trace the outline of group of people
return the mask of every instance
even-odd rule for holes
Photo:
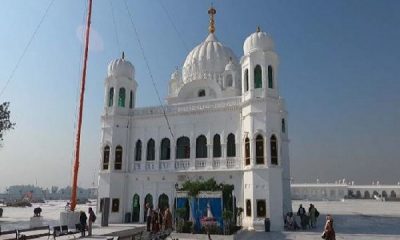
[[[164,210],[160,209],[156,209],[154,210],[152,206],[148,203],[146,205],[146,221],[147,231],[152,233],[155,234],[159,233],[161,231],[172,230],[172,214],[169,208],[168,207]]]
[[[288,230],[296,230],[301,228],[303,229],[312,228],[316,228],[317,220],[319,213],[313,204],[309,204],[308,213],[301,203],[297,212],[297,216],[299,216],[300,220],[300,227],[296,221],[296,217],[292,212],[288,212],[285,217],[285,228]],[[333,224],[333,219],[331,215],[326,215],[326,221],[323,232],[321,237],[326,240],[336,240],[335,232]]]
[[[293,213],[294,212],[288,212],[285,217],[285,228],[289,230],[295,230],[300,229],[300,227],[303,229],[311,228],[315,228],[316,227],[317,219],[319,215],[318,211],[313,204],[310,204],[308,211],[308,213],[301,203],[297,212],[297,216],[299,216],[300,220],[300,226],[297,224],[296,217]]]
[[[80,226],[81,236],[84,237],[85,237],[86,233],[85,233],[87,228],[88,232],[88,236],[91,236],[92,234],[92,226],[96,219],[96,216],[94,212],[91,207],[88,208],[88,212],[89,218],[84,211],[81,211],[80,214]]]

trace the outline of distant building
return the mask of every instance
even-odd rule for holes
[[[343,184],[291,184],[291,195],[293,200],[305,200],[303,199],[312,200],[339,200],[345,198],[347,191],[347,185]]]
[[[52,187],[51,190],[38,187],[31,185],[14,185],[7,188],[5,193],[0,193],[0,199],[4,199],[4,201],[11,201],[20,200],[24,198],[32,199],[32,201],[45,200],[69,200],[71,197],[71,187],[60,188],[56,187]],[[97,188],[92,188],[86,189],[82,188],[78,188],[77,194],[79,199],[93,199],[97,198]]]
[[[400,185],[355,185],[322,183],[316,184],[309,184],[306,183],[302,184],[291,184],[291,194],[293,200],[338,200],[346,198],[359,199],[373,199],[376,197],[381,198],[385,200],[396,201],[400,201]]]
[[[105,80],[104,114],[101,118],[102,124],[102,145],[99,178],[99,205],[105,199],[110,199],[110,212],[109,219],[111,223],[123,223],[126,213],[131,213],[133,222],[144,222],[146,202],[158,208],[173,207],[176,192],[175,188],[187,180],[214,178],[217,182],[235,185],[234,192],[237,206],[244,209],[242,225],[246,228],[264,229],[264,218],[270,218],[272,230],[283,230],[283,214],[291,210],[287,112],[283,98],[279,96],[278,59],[271,36],[259,29],[247,37],[243,45],[243,55],[239,60],[231,49],[219,42],[214,32],[214,19],[215,9],[211,8],[210,31],[206,39],[193,49],[187,56],[181,71],[177,70],[171,75],[167,104],[163,106],[137,108],[135,98],[138,86],[135,80],[134,67],[124,56],[111,62],[108,67],[108,74]]]

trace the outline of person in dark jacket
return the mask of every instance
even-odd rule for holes
[[[302,229],[305,229],[307,225],[307,220],[306,211],[304,207],[303,207],[301,203],[297,212],[297,216],[301,217],[300,218],[300,221]]]
[[[94,212],[90,206],[88,209],[89,216],[88,223],[88,236],[91,236],[92,234],[92,226],[96,219],[96,216]]]
[[[87,217],[86,213],[83,211],[81,211],[80,214],[80,226],[81,236],[84,237],[85,237],[85,231],[86,227]]]

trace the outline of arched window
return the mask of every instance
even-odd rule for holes
[[[227,157],[235,157],[236,155],[235,137],[235,135],[231,133],[228,135],[227,142]]]
[[[382,196],[385,200],[388,196],[388,195],[386,191],[382,191]]]
[[[373,191],[373,197],[378,196],[376,197],[380,197],[380,195],[377,191]]]
[[[396,193],[393,189],[390,194],[390,197],[393,199],[397,198],[396,197]]]
[[[114,91],[114,89],[112,86],[109,91],[108,105],[109,107],[113,106]]]
[[[274,88],[273,83],[273,69],[271,65],[269,65],[268,68],[268,88],[272,89]]]
[[[176,152],[176,158],[179,159],[186,159],[190,158],[190,141],[188,137],[181,137],[177,139]]]
[[[357,190],[356,193],[356,198],[359,199],[361,198],[361,191]]]
[[[139,222],[140,212],[140,198],[138,194],[134,194],[132,204],[132,222]]]
[[[161,142],[161,149],[160,153],[161,153],[160,159],[163,160],[170,160],[170,140],[167,138],[163,138]]]
[[[121,146],[117,146],[115,152],[115,160],[114,169],[117,170],[121,170],[122,168],[122,158],[123,150]]]
[[[264,144],[263,137],[261,135],[257,135],[256,140],[256,164],[264,164]]]
[[[229,74],[226,76],[226,80],[225,87],[232,87],[233,85],[233,78],[231,74]]]
[[[109,162],[110,148],[109,146],[105,146],[103,152],[103,170],[107,170],[109,167]]]
[[[204,89],[200,89],[202,90],[199,90],[198,95],[198,97],[204,97],[206,94]]]
[[[160,195],[158,201],[158,210],[159,208],[161,212],[164,212],[166,208],[169,208],[169,197],[164,193]]]
[[[262,70],[260,65],[257,65],[254,70],[254,88],[262,88]]]
[[[274,165],[278,165],[278,149],[277,151],[278,147],[277,140],[275,136],[276,135],[272,135],[270,139],[270,143],[271,159],[271,164]]]
[[[221,148],[220,135],[216,134],[215,136],[214,134],[213,143],[213,156],[214,158],[218,158],[221,157]]]
[[[196,140],[196,158],[207,158],[207,140],[205,136],[204,135],[200,135]]]
[[[246,199],[246,215],[247,217],[251,217],[251,201],[250,199]]]
[[[155,143],[153,139],[150,139],[147,144],[147,155],[146,160],[155,160]]]
[[[371,198],[370,195],[369,191],[365,191],[364,194],[364,198],[366,199],[370,199]]]
[[[137,140],[135,148],[135,161],[141,161],[142,151],[142,144],[141,140]]]
[[[131,110],[133,107],[133,91],[130,91],[129,107]]]
[[[248,91],[249,89],[249,84],[248,77],[249,79],[248,69],[245,69],[244,76],[244,87],[245,91]]]
[[[125,107],[125,98],[126,92],[125,88],[120,88],[119,90],[118,105],[120,107]]]
[[[286,127],[285,120],[286,119],[282,118],[281,123],[281,128],[283,133],[287,132],[286,131]]]
[[[250,142],[248,137],[246,137],[245,140],[245,165],[250,165]]]

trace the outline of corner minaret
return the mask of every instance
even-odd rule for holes
[[[104,113],[101,119],[102,126],[101,145],[101,152],[98,194],[100,202],[99,208],[110,205],[122,209],[126,204],[125,189],[127,185],[125,177],[126,173],[129,172],[130,146],[130,138],[131,125],[129,116],[135,107],[135,100],[137,85],[135,78],[135,69],[131,62],[125,59],[124,51],[121,57],[110,62],[108,66],[107,76],[105,80],[104,109]],[[110,211],[109,216],[110,222],[116,222],[123,218],[122,211]],[[111,209],[103,209],[102,214],[103,214]]]
[[[278,64],[278,57],[274,50],[274,44],[271,36],[257,27],[256,31],[246,38],[243,48],[244,54],[241,60],[242,76],[242,132],[244,168],[244,189],[243,196],[246,215],[243,220],[245,225],[256,228],[261,228],[258,213],[264,208],[266,217],[275,220],[271,222],[271,229],[278,230],[283,228],[282,222],[275,219],[281,219],[282,215],[291,210],[291,206],[289,182],[285,183],[290,177],[287,143],[286,125],[282,128],[281,123],[287,124],[286,117],[286,112],[283,99],[279,97],[276,75]],[[257,199],[267,199],[265,205]]]

